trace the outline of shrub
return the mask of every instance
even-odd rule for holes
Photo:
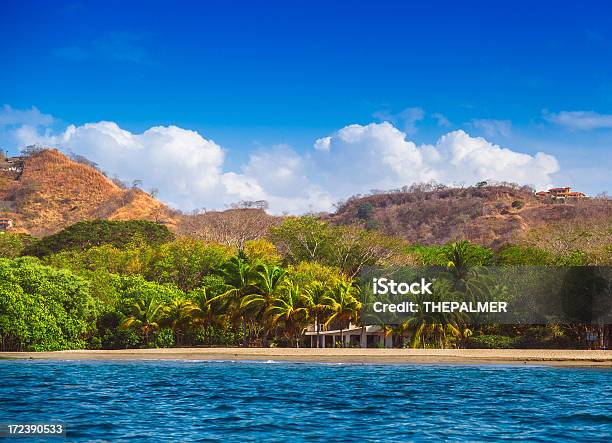
[[[466,343],[468,348],[477,349],[510,349],[516,347],[516,339],[508,336],[496,335],[481,335],[479,336],[473,336],[468,338]]]
[[[365,227],[368,230],[374,230],[379,229],[380,225],[380,223],[376,220],[372,219],[368,219],[370,220],[367,220]]]
[[[371,203],[369,202],[364,202],[358,206],[357,213],[357,217],[360,219],[364,220],[368,220],[372,217],[373,207]]]
[[[552,254],[542,249],[530,246],[514,245],[506,245],[497,251],[495,255],[495,262],[497,265],[520,266],[542,266],[550,264],[553,260]]]
[[[149,346],[155,348],[168,348],[174,346],[175,342],[174,338],[174,334],[171,328],[164,328],[160,330],[155,332],[153,339],[149,342]]]

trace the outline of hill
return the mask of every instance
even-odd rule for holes
[[[561,204],[550,199],[537,197],[531,188],[507,184],[482,185],[462,188],[450,188],[439,185],[416,185],[399,191],[352,197],[340,205],[335,213],[323,217],[334,224],[355,224],[378,229],[387,234],[401,237],[411,242],[423,244],[438,244],[460,239],[465,239],[481,244],[495,246],[516,240],[523,234],[534,229],[548,226],[553,230],[557,224],[603,223],[612,227],[612,200],[597,198],[570,199]]]
[[[98,219],[119,220],[147,220],[163,224],[176,234],[190,236],[240,247],[245,241],[266,236],[270,227],[280,224],[283,218],[270,215],[260,208],[244,207],[186,215],[170,208],[138,188],[127,188],[118,181],[110,179],[84,159],[72,160],[57,150],[45,149],[32,152],[25,156],[7,159],[0,156],[0,215],[13,219],[15,231],[40,237],[55,233],[79,221]],[[397,191],[354,197],[339,205],[336,212],[320,214],[320,218],[335,224],[358,225],[421,244],[440,244],[459,239],[465,239],[488,246],[496,246],[517,240],[523,234],[540,229],[556,230],[559,224],[579,226],[596,223],[604,228],[592,232],[612,232],[612,200],[594,198],[568,199],[562,204],[548,198],[537,197],[531,188],[508,184],[481,184],[477,187],[451,188],[439,185],[417,185]]]
[[[128,189],[110,179],[92,165],[71,160],[57,150],[47,149],[34,152],[26,156],[0,160],[0,211],[2,215],[14,219],[15,231],[29,233],[35,236],[42,236],[54,233],[78,221],[96,219],[125,220],[140,219],[161,222],[172,227],[177,222],[176,214],[163,204],[140,189]]]
[[[265,236],[269,227],[280,222],[280,217],[269,216],[264,210],[243,208],[186,215],[171,209],[141,189],[126,187],[116,180],[111,180],[84,158],[74,161],[55,149],[38,150],[21,157],[5,158],[0,155],[0,215],[14,220],[14,231],[41,237],[56,233],[77,222],[97,219],[120,220],[148,220],[163,224],[179,235],[187,235],[240,247],[245,241]]]

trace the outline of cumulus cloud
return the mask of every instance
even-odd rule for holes
[[[339,130],[326,140],[328,149],[319,153],[317,160],[324,170],[334,171],[325,178],[326,189],[339,189],[346,193],[362,193],[373,189],[386,189],[433,180],[446,184],[461,183],[469,184],[482,180],[510,181],[542,187],[550,185],[552,181],[551,175],[560,169],[555,157],[542,153],[532,155],[516,152],[492,143],[481,137],[473,137],[461,130],[450,132],[443,136],[433,145],[426,144],[418,146],[407,139],[405,134],[389,123],[362,125],[352,125]]]
[[[493,180],[515,182],[521,184],[530,184],[540,188],[551,186],[553,181],[551,175],[559,171],[559,165],[555,157],[541,152],[531,155],[514,151],[492,143],[481,137],[473,137],[461,130],[457,130],[442,136],[432,148],[439,154],[439,160],[435,168],[440,175],[440,181],[447,183],[460,182],[470,184],[476,181],[491,179]]]
[[[18,146],[36,143],[52,146],[87,157],[108,173],[128,181],[141,180],[145,189],[158,188],[160,198],[173,206],[187,210],[196,208],[221,209],[234,202],[242,200],[267,200],[273,213],[300,213],[333,209],[333,203],[357,193],[366,193],[374,189],[392,189],[418,182],[436,181],[447,184],[462,182],[468,184],[487,179],[511,181],[545,187],[552,183],[551,175],[560,169],[555,158],[543,153],[531,155],[501,147],[480,137],[473,137],[460,129],[441,136],[434,144],[418,145],[409,139],[406,133],[389,122],[349,125],[315,141],[312,149],[299,153],[287,145],[277,145],[252,152],[245,164],[236,170],[227,170],[225,163],[226,153],[220,145],[195,131],[173,126],[154,126],[141,133],[133,133],[110,121],[68,126],[64,131],[54,132],[38,122],[46,120],[38,118],[10,128]],[[14,118],[3,121],[15,122]]]
[[[252,153],[249,161],[240,172],[223,170],[225,151],[212,140],[206,139],[197,132],[173,126],[155,126],[138,135],[123,129],[113,122],[102,121],[79,126],[71,125],[58,134],[50,134],[48,130],[42,132],[32,126],[24,125],[14,130],[13,134],[21,146],[38,143],[82,155],[99,165],[103,170],[128,182],[140,180],[145,188],[158,188],[160,198],[173,206],[189,210],[197,208],[220,209],[233,202],[244,200],[268,200],[272,211],[278,214],[287,211],[296,213],[331,209],[334,201],[331,196],[309,182],[305,175],[304,159],[286,146],[276,146],[270,149]]]
[[[28,127],[21,127],[18,136],[22,137],[25,145],[34,141],[47,145],[60,147],[65,150],[83,155],[98,164],[106,171],[128,181],[142,180],[145,185],[159,188],[161,197],[174,204],[191,208],[197,207],[202,198],[210,197],[224,188],[221,178],[224,153],[220,146],[211,140],[206,140],[196,132],[172,126],[165,127],[161,126],[153,127],[140,134],[135,134],[121,128],[114,122],[101,121],[97,123],[88,123],[81,126],[70,125],[62,133],[55,135],[38,135]]]
[[[589,130],[605,128],[612,128],[612,114],[600,114],[596,112],[588,111],[564,111],[557,113],[551,113],[545,112],[544,115],[545,119],[553,123],[575,130]]]

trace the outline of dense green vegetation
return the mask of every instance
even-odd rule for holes
[[[514,245],[495,250],[463,241],[437,246],[410,245],[372,229],[330,225],[313,217],[287,217],[283,223],[270,229],[269,238],[247,241],[241,249],[190,238],[174,238],[165,226],[143,221],[123,222],[97,221],[77,223],[54,235],[35,241],[26,236],[8,233],[0,235],[0,350],[51,350],[81,348],[104,349],[139,347],[201,346],[299,346],[304,328],[315,322],[341,330],[351,322],[359,322],[361,299],[356,277],[369,266],[409,265],[446,267],[453,271],[466,266],[493,265],[587,265],[591,259],[588,251],[572,250],[557,253],[534,246]],[[495,325],[475,327],[457,317],[436,315],[416,317],[403,324],[387,328],[398,336],[395,346],[444,347],[452,346],[491,347],[583,346],[578,329],[559,325],[514,327]],[[477,281],[455,271],[451,285],[470,285]],[[369,217],[369,208],[363,208],[363,218]],[[599,254],[596,264],[604,264]]]
[[[64,250],[74,249],[83,250],[104,244],[111,244],[118,247],[123,247],[135,241],[145,242],[149,244],[160,244],[171,240],[173,236],[166,226],[143,220],[118,221],[102,220],[77,222],[56,234],[48,236],[37,242],[31,244],[23,251],[27,255],[41,257]]]

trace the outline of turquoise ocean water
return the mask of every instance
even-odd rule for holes
[[[612,370],[535,367],[372,365],[265,362],[219,362],[149,361],[133,362],[13,361],[0,361],[0,423],[37,422],[63,422],[67,426],[67,441],[210,441],[221,439],[228,441],[440,441],[612,441]]]

